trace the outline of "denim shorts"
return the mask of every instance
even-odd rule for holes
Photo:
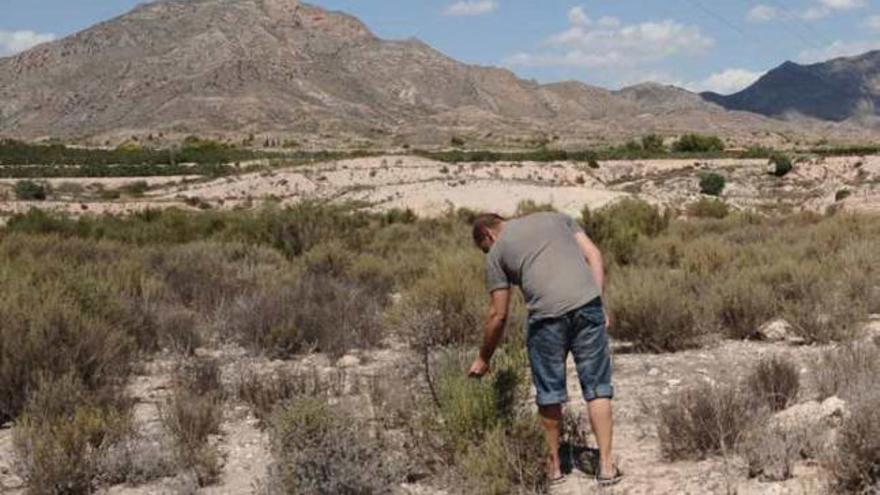
[[[602,398],[613,399],[611,354],[601,299],[597,298],[585,305],[559,317],[529,320],[527,324],[527,346],[534,384],[537,392],[537,402],[539,406],[559,404],[567,402],[566,373],[566,361],[569,351],[573,355],[583,395],[586,401]]]

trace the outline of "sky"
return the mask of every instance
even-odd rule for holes
[[[388,39],[418,38],[459,61],[508,68],[522,77],[543,82],[577,80],[613,89],[646,81],[674,84],[695,91],[711,90],[727,94],[743,89],[768,70],[788,60],[806,64],[880,48],[880,0],[334,0],[311,0],[312,4],[353,14],[365,22],[374,33]],[[128,11],[139,2],[135,0],[0,0],[0,56],[8,56],[43,42],[63,37]]]

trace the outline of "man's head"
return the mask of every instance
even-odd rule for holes
[[[473,236],[474,242],[484,253],[488,253],[494,243],[498,239],[504,224],[504,218],[496,214],[489,213],[478,215],[473,222]]]

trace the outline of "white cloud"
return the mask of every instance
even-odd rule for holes
[[[702,33],[699,27],[684,25],[672,20],[653,21],[638,24],[624,25],[615,17],[604,17],[596,22],[590,20],[582,7],[574,7],[568,12],[569,27],[564,31],[551,36],[543,43],[542,50],[534,53],[522,52],[508,58],[507,64],[517,66],[541,66],[600,67],[618,70],[651,64],[672,57],[682,55],[699,55],[714,46],[714,40]]]
[[[722,94],[730,94],[735,93],[749,86],[759,79],[765,73],[752,71],[744,69],[731,68],[711,75],[704,80],[685,84],[686,89],[696,92],[711,91]]]
[[[812,21],[824,18],[838,11],[852,10],[862,8],[866,5],[866,0],[818,0],[817,4],[808,8],[801,17],[806,20]]]
[[[848,10],[860,8],[865,6],[865,0],[819,0],[820,4],[830,9],[835,10]]]
[[[866,20],[865,25],[869,28],[871,29],[880,31],[880,16],[871,16]]]
[[[38,44],[54,40],[55,34],[43,34],[32,31],[8,31],[0,30],[0,56],[7,56],[15,54],[28,49]]]
[[[848,57],[862,54],[869,51],[880,49],[880,40],[866,40],[847,42],[838,40],[823,48],[806,50],[800,53],[798,57],[799,61],[805,63],[823,62],[834,58],[843,57]]]
[[[458,16],[475,16],[487,14],[493,12],[498,9],[499,5],[498,0],[460,0],[448,6],[445,10],[445,15]]]
[[[762,4],[759,4],[748,11],[747,19],[752,22],[768,22],[774,19],[778,16],[778,10],[774,7]]]

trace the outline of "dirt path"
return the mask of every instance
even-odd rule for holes
[[[809,364],[823,349],[816,347],[793,347],[783,344],[768,344],[726,341],[712,348],[671,354],[619,354],[615,356],[615,455],[626,477],[618,486],[600,491],[594,481],[577,471],[557,493],[564,495],[601,493],[619,495],[701,494],[825,494],[819,469],[806,464],[798,465],[793,479],[777,483],[765,483],[748,479],[745,465],[736,455],[725,458],[714,457],[700,462],[668,462],[663,459],[651,407],[674,392],[702,381],[734,380],[746,375],[761,356],[782,354],[800,364],[803,379],[808,382]],[[573,363],[569,363],[569,389],[570,405],[586,418],[586,406],[580,395]],[[807,391],[802,393],[800,400],[810,399],[810,384],[806,383]]]

